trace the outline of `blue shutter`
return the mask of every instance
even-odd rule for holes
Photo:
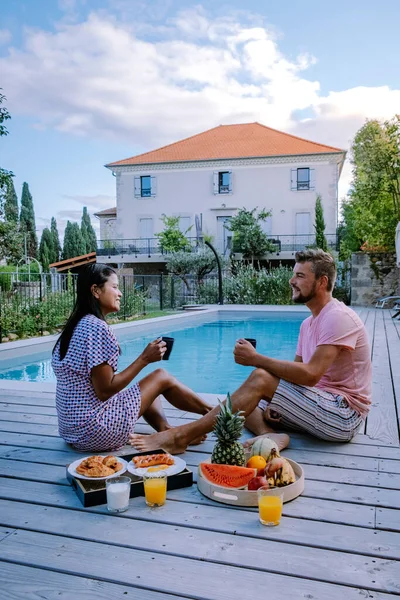
[[[157,194],[157,180],[155,176],[151,176],[151,197],[155,197]]]
[[[232,171],[229,171],[229,193],[232,194]]]
[[[218,171],[213,173],[213,192],[215,195],[219,193],[219,173]]]
[[[134,179],[134,197],[140,197],[141,195],[141,180],[140,176],[135,176]]]
[[[297,190],[297,169],[291,169],[291,190]]]
[[[315,188],[315,169],[310,169],[310,190],[314,190]]]

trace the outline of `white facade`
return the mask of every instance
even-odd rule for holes
[[[344,156],[340,153],[302,156],[278,157],[178,163],[164,163],[144,165],[130,165],[113,167],[117,183],[117,217],[113,227],[113,239],[151,238],[163,229],[162,214],[181,217],[181,227],[183,231],[192,226],[188,236],[196,236],[195,217],[201,222],[203,233],[210,235],[220,250],[225,251],[230,234],[223,225],[242,207],[271,210],[272,214],[264,226],[270,237],[302,235],[314,235],[315,203],[317,194],[321,195],[327,234],[335,234],[338,216],[338,181]]]

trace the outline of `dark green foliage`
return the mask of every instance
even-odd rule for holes
[[[316,198],[315,213],[315,222],[314,226],[316,235],[316,244],[317,248],[321,249],[327,252],[328,248],[327,241],[325,235],[325,224],[324,215],[321,196],[318,194]]]
[[[0,168],[0,208],[3,209],[4,195],[11,180],[12,182],[13,173],[3,168]],[[3,123],[11,117],[6,107],[2,106],[3,102],[7,99],[4,95],[0,93],[0,137],[8,135],[9,132]]]
[[[272,213],[263,209],[257,215],[257,207],[251,210],[244,208],[239,210],[237,214],[232,218],[226,228],[233,232],[233,252],[242,253],[244,258],[253,261],[257,257],[263,256],[274,247],[268,240],[268,235],[262,229],[260,223],[266,220]]]
[[[95,232],[93,227],[91,223],[90,217],[87,211],[87,207],[83,207],[83,211],[81,223],[81,233],[82,239],[84,243],[85,249],[85,253],[89,253],[93,252],[97,250],[97,240]]]
[[[72,223],[68,220],[64,235],[63,259],[73,258],[77,256],[80,256],[86,253],[86,249],[85,244],[82,238],[81,231],[79,227],[78,223]]]
[[[50,230],[46,227],[42,233],[41,239],[39,247],[39,261],[41,264],[44,272],[48,272],[49,268],[49,264],[53,261],[51,260],[53,253],[53,241],[52,236]]]
[[[154,234],[159,240],[160,246],[163,252],[170,253],[190,250],[190,244],[186,236],[186,235],[193,227],[189,227],[184,233],[179,230],[179,217],[168,216],[164,214],[161,219],[164,225],[164,231]]]
[[[24,237],[26,236],[27,255],[36,258],[38,251],[38,243],[36,233],[35,217],[32,196],[29,190],[29,185],[25,181],[23,184],[21,200],[20,225],[20,230]]]
[[[17,195],[15,191],[14,184],[12,178],[9,178],[6,188],[4,206],[4,217],[7,222],[17,224],[19,211],[18,206],[18,200]]]
[[[52,216],[51,223],[51,229],[50,227],[52,241],[51,248],[50,264],[54,262],[58,262],[60,260],[61,252],[61,248],[58,231],[56,219]]]

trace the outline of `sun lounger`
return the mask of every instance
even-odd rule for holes
[[[384,308],[386,304],[387,303],[392,300],[400,302],[400,296],[387,296],[385,297],[379,298],[376,302],[375,307],[378,308]]]

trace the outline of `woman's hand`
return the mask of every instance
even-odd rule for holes
[[[236,363],[246,366],[255,366],[255,359],[257,355],[256,351],[251,343],[244,339],[239,339],[236,343],[233,354],[234,354],[234,359]]]
[[[162,360],[163,356],[165,353],[167,347],[166,343],[161,338],[157,338],[157,339],[149,343],[142,353],[140,358],[147,364],[148,364]]]

